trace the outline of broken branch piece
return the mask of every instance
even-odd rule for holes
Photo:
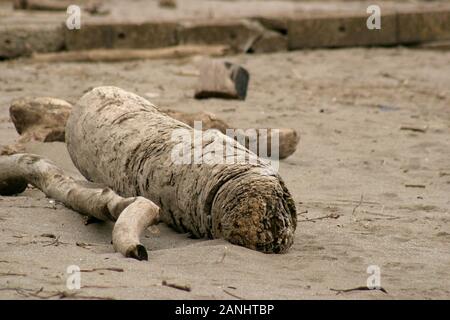
[[[61,202],[68,207],[82,214],[104,221],[117,221],[113,231],[113,243],[116,250],[126,256],[141,260],[147,260],[147,252],[139,241],[140,234],[150,225],[155,224],[159,221],[159,208],[149,200],[141,197],[135,197],[123,198],[110,189],[97,184],[84,181],[77,181],[71,177],[51,162],[39,156],[31,154],[16,154],[9,156],[0,156],[0,195],[11,195],[23,192],[29,183],[41,190],[49,197]]]
[[[209,60],[205,60],[200,66],[200,77],[194,97],[198,99],[213,98],[236,99],[245,100],[247,94],[247,90],[249,79],[249,72],[241,66],[229,62]]]
[[[138,195],[154,201],[161,209],[161,219],[179,232],[188,232],[194,237],[222,238],[232,243],[267,253],[281,253],[287,251],[293,242],[297,219],[294,201],[277,172],[267,161],[261,159],[237,142],[216,130],[211,131],[210,140],[201,142],[206,147],[196,151],[201,159],[209,159],[199,163],[179,163],[175,151],[180,149],[180,142],[172,137],[175,130],[189,140],[196,134],[195,130],[161,112],[148,101],[136,95],[115,87],[98,87],[85,94],[74,107],[66,126],[66,141],[68,150],[74,164],[88,180],[105,184],[121,195],[133,196]],[[227,163],[221,154],[209,151],[213,147],[231,149],[235,155],[233,161]],[[245,159],[255,159],[251,164]],[[187,152],[192,155],[192,147]]]

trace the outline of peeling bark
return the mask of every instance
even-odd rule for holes
[[[191,233],[195,237],[224,238],[232,243],[268,253],[283,253],[292,245],[296,226],[296,212],[294,202],[280,177],[269,164],[232,139],[215,130],[208,141],[202,141],[202,157],[211,156],[211,163],[175,164],[171,153],[179,142],[171,138],[175,129],[187,130],[195,142],[198,132],[161,112],[145,99],[115,87],[99,87],[85,94],[75,106],[66,126],[66,141],[69,153],[75,165],[88,180],[104,184],[124,196],[142,196],[156,203],[161,208],[161,219],[178,231]],[[238,160],[232,164],[225,164],[218,154],[208,152],[208,147],[220,145],[232,148],[236,155],[256,159],[256,164]]]
[[[38,97],[36,98],[23,98],[13,101],[9,110],[11,119],[20,137],[16,143],[12,145],[6,146],[1,149],[0,154],[7,155],[23,152],[25,151],[24,144],[31,141],[43,141],[47,142],[58,141],[64,141],[65,125],[72,108],[71,104],[63,100],[49,97]]]

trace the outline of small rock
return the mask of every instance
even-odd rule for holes
[[[215,98],[234,99],[245,100],[246,96],[249,79],[249,74],[247,70],[240,66],[229,62],[217,61],[208,60],[201,64],[200,69],[200,75],[199,80],[195,94],[195,98],[199,99],[210,98]]]

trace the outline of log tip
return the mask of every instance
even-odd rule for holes
[[[289,192],[279,176],[262,176],[254,172],[250,175],[231,180],[217,193],[213,206],[213,222],[214,234],[223,238],[234,244],[242,246],[265,253],[286,253],[293,243],[296,226],[296,213],[295,204]]]
[[[126,257],[135,259],[141,261],[148,261],[148,254],[146,248],[142,245],[140,244],[136,244],[138,245],[134,245],[128,249],[126,253]]]
[[[0,195],[3,196],[10,196],[22,193],[27,188],[28,184],[26,180],[22,179],[6,179],[2,181],[0,181]]]

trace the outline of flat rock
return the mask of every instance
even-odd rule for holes
[[[199,99],[210,98],[215,98],[234,99],[245,100],[246,96],[249,79],[249,74],[247,70],[240,66],[229,62],[222,61],[206,60],[200,66],[200,73],[199,80],[195,94],[195,98]]]

